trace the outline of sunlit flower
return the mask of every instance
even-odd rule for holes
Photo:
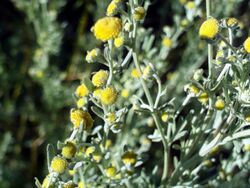
[[[128,98],[129,96],[129,90],[127,89],[123,89],[121,93],[121,96],[124,98]]]
[[[93,85],[97,87],[101,87],[105,85],[108,79],[108,75],[109,76],[107,71],[101,70],[99,71],[93,75],[92,80]]]
[[[92,49],[91,51],[87,51],[86,60],[88,63],[94,63],[96,60],[97,62],[97,60],[100,55],[100,49],[96,48]]]
[[[68,159],[70,159],[75,156],[75,154],[77,150],[75,143],[71,142],[67,142],[63,148],[62,149],[62,156]]]
[[[80,97],[84,97],[88,95],[89,91],[85,84],[82,84],[78,86],[75,92],[76,96]]]
[[[118,95],[118,94],[115,88],[113,87],[108,87],[104,89],[103,89],[101,93],[100,99],[102,104],[107,105],[111,105],[115,103],[117,99]]]
[[[51,162],[51,169],[55,172],[59,173],[60,174],[64,173],[64,172],[66,169],[68,165],[67,161],[63,158],[61,157],[57,157],[57,156],[53,158]]]
[[[122,36],[118,36],[120,37],[115,38],[114,43],[115,47],[120,48],[124,43],[124,37]]]
[[[173,42],[172,41],[170,38],[166,37],[164,37],[162,41],[162,45],[168,48],[172,47]]]
[[[92,128],[93,124],[93,120],[89,113],[85,111],[78,109],[76,109],[71,110],[70,118],[75,128],[79,128],[82,123],[84,129],[88,130]]]
[[[146,10],[142,7],[136,7],[133,14],[133,18],[137,21],[138,21],[142,20],[145,16],[146,14]]]
[[[93,30],[96,38],[102,41],[108,41],[106,40],[117,38],[120,33],[122,29],[122,21],[120,18],[114,17],[106,17],[99,19],[95,24]]]
[[[115,177],[117,173],[117,169],[113,166],[106,168],[105,171],[106,176],[110,178],[115,178]]]
[[[136,163],[137,159],[137,154],[136,154],[132,151],[128,151],[122,155],[122,160],[125,165],[134,165]]]
[[[245,40],[244,44],[244,48],[247,53],[250,53],[250,37],[249,37]]]
[[[219,23],[217,19],[213,18],[210,18],[208,19],[204,22],[203,23],[201,26],[199,30],[199,36],[203,39],[210,39],[210,40],[215,38],[219,32]]]
[[[133,78],[140,78],[141,74],[139,71],[139,69],[138,71],[135,67],[133,70],[132,68],[131,75]]]
[[[114,1],[110,1],[112,2],[108,5],[106,13],[107,16],[112,16],[116,14],[117,12],[117,3]]]

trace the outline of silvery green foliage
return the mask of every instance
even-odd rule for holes
[[[91,132],[85,131],[82,124],[79,129],[73,127],[71,135],[65,140],[74,140],[79,151],[74,158],[70,159],[68,169],[74,171],[73,175],[66,174],[60,175],[51,171],[50,159],[53,154],[51,150],[48,150],[48,164],[50,183],[61,188],[67,181],[72,180],[76,184],[82,184],[93,187],[211,187],[227,186],[227,181],[233,182],[242,179],[242,186],[248,185],[246,175],[249,171],[249,153],[247,153],[248,139],[250,133],[248,116],[249,112],[249,61],[250,57],[241,46],[235,47],[232,42],[235,33],[240,31],[240,27],[230,27],[224,24],[226,20],[218,18],[221,30],[213,41],[201,41],[197,33],[198,24],[195,24],[195,19],[199,19],[202,15],[201,1],[194,1],[195,6],[191,8],[185,4],[185,16],[174,15],[175,25],[163,27],[162,37],[156,36],[151,28],[145,29],[142,24],[143,20],[137,22],[133,17],[136,7],[141,6],[146,10],[151,6],[151,1],[143,1],[131,0],[118,5],[119,14],[125,26],[122,32],[125,42],[122,48],[115,48],[112,39],[102,45],[103,56],[96,62],[106,66],[109,71],[107,86],[112,85],[120,91],[129,90],[129,97],[120,97],[114,106],[104,106],[92,93],[94,88],[89,79],[85,78],[83,82],[91,92],[85,99],[89,102],[81,109],[96,114],[95,126]],[[181,35],[186,35],[188,39],[188,48],[184,50],[180,60],[180,64],[167,80],[165,73],[172,63],[168,57],[181,43]],[[213,45],[214,52],[222,52],[215,58],[211,55],[208,67],[213,71],[207,73],[201,67],[206,57],[206,42]],[[129,152],[136,153],[136,163],[130,164],[124,162],[124,155]],[[111,124],[107,118],[109,113],[115,113],[115,119]],[[115,173],[111,175],[106,171],[111,167],[116,167]],[[132,75],[131,72],[136,69],[139,73],[139,78]],[[59,142],[57,150],[59,154],[64,144]],[[111,138],[113,145],[106,148],[106,143]],[[96,148],[89,156],[89,147]],[[36,186],[43,187],[37,179]],[[164,39],[170,40],[172,43],[164,43]],[[223,102],[218,105],[217,102],[220,98]],[[195,27],[195,33],[190,29]],[[150,165],[146,164],[150,161]]]

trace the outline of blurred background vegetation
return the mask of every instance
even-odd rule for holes
[[[90,65],[85,62],[86,51],[100,45],[90,32],[91,27],[97,18],[104,16],[108,0],[0,0],[0,7],[0,187],[34,187],[34,177],[42,178],[46,171],[46,144],[51,143],[55,144],[58,140],[62,140],[69,132],[69,110],[75,104],[72,95],[76,86],[84,76],[90,75],[92,71],[97,69],[96,65]],[[194,55],[193,50],[198,48],[199,40],[197,36],[197,31],[202,19],[197,18],[190,28],[179,37],[179,46],[171,52],[168,58],[169,65],[162,79],[166,79],[166,74],[176,73],[176,79],[172,91],[182,95],[183,86],[186,82],[183,75],[188,70],[192,72],[190,65],[185,63],[188,59],[198,67],[205,62],[206,52],[204,48],[198,49],[198,53]],[[153,0],[145,21],[145,28],[153,27],[155,35],[162,36],[162,29],[165,25],[174,26],[174,15],[184,15],[184,7],[176,0]],[[250,27],[250,13],[249,0],[214,0],[215,5],[213,12],[214,16],[222,17],[233,16],[239,19],[245,26],[245,32],[235,42],[241,43]]]

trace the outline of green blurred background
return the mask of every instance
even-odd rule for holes
[[[83,77],[90,75],[92,70],[98,69],[97,65],[90,65],[85,62],[86,51],[100,45],[90,32],[91,27],[98,18],[104,16],[108,0],[0,0],[0,7],[0,188],[15,187],[34,187],[34,177],[41,179],[47,171],[46,162],[46,144],[51,143],[55,144],[59,140],[63,140],[69,133],[70,127],[68,113],[74,102],[72,95],[76,86]],[[162,27],[166,25],[174,25],[174,14],[183,15],[184,9],[177,0],[155,0],[150,7],[145,22],[145,27],[153,27],[156,35],[160,36],[162,32]],[[216,7],[213,14],[220,17],[229,16],[236,16],[248,28],[250,15],[249,0],[214,0]],[[184,33],[180,38],[180,46],[171,52],[169,58],[175,64],[170,64],[166,74],[171,70],[180,73],[185,72],[187,67],[183,67],[184,60],[179,58],[180,54],[184,54],[188,57],[192,55],[192,51],[188,49],[197,32],[197,27],[202,21],[198,17],[188,33]],[[247,28],[240,38],[247,34]],[[178,87],[182,90],[181,83]]]

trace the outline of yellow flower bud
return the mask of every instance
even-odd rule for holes
[[[99,19],[95,24],[93,30],[96,38],[100,40],[105,42],[105,41],[116,38],[120,33],[122,29],[122,21],[120,18],[114,17],[106,17]]]
[[[226,22],[227,26],[231,28],[237,26],[238,24],[238,20],[235,18],[229,18],[225,20],[227,21]]]
[[[105,85],[107,81],[109,76],[107,71],[101,70],[99,71],[93,75],[92,80],[93,85],[97,87],[101,87]]]
[[[87,51],[86,60],[88,63],[95,63],[93,62],[97,61],[97,59],[100,55],[100,50],[97,48],[93,49],[91,51]]]
[[[209,168],[213,166],[211,165],[213,165],[211,160],[205,160],[204,162],[203,160],[203,165]]]
[[[115,37],[114,44],[116,48],[120,48],[124,43],[124,37],[122,36],[120,36],[116,38]]]
[[[93,92],[93,96],[98,99],[102,96],[101,95],[102,89],[97,89]]]
[[[185,6],[186,6],[187,9],[191,10],[195,8],[196,6],[195,2],[194,1],[191,1],[187,2]]]
[[[102,104],[107,105],[111,105],[115,103],[117,99],[118,95],[118,94],[115,88],[113,87],[108,87],[104,89],[103,89],[101,93],[100,99]]]
[[[202,92],[198,98],[198,99],[202,104],[206,104],[207,103],[209,98],[207,93],[206,92]]]
[[[199,34],[200,38],[205,39],[209,39],[211,40],[215,38],[219,32],[219,23],[217,19],[213,18],[208,18],[201,26],[199,30]]]
[[[135,164],[137,160],[137,154],[136,154],[132,151],[128,151],[122,155],[122,160],[125,165],[135,165]]]
[[[250,37],[249,37],[245,40],[244,44],[244,48],[247,53],[250,53]]]
[[[161,120],[164,122],[167,122],[169,118],[169,116],[167,112],[163,112],[161,116]]]
[[[244,148],[243,146],[244,151],[246,151],[250,152],[250,144],[244,144]]]
[[[193,85],[189,85],[188,88],[190,93],[192,93],[196,95],[200,92],[200,89]]]
[[[164,37],[162,41],[162,45],[168,48],[171,48],[173,44],[172,40],[170,38],[166,37]]]
[[[87,130],[91,129],[93,125],[93,120],[89,113],[85,111],[83,111],[79,109],[75,110],[74,108],[72,111],[71,109],[70,117],[71,121],[73,124],[75,128],[79,128],[81,124],[83,124],[83,128]]]
[[[102,158],[101,154],[100,154],[96,152],[95,151],[92,155],[94,161],[98,163],[102,160]]]
[[[132,68],[131,75],[132,77],[138,79],[136,78],[140,78],[141,74],[140,74],[139,70],[138,70],[134,68],[133,70]]]
[[[91,157],[90,156],[93,152],[94,154],[95,148],[94,146],[91,146],[87,148],[85,152],[85,156],[87,157]]]
[[[135,9],[133,14],[133,18],[137,21],[140,21],[141,20],[145,17],[146,13],[145,9],[142,7],[138,7],[136,8]]]
[[[82,85],[78,86],[75,92],[76,96],[80,97],[84,97],[88,95],[89,91],[85,84],[80,84]]]
[[[107,114],[106,117],[107,122],[112,123],[114,123],[116,119],[116,114],[113,112],[111,112]]]
[[[118,9],[117,4],[115,1],[110,1],[112,2],[108,5],[106,13],[107,16],[112,16],[116,14],[117,12],[117,7]]]
[[[78,108],[82,108],[86,103],[85,99],[84,98],[80,98],[82,99],[77,100],[77,106]]]
[[[42,188],[48,188],[46,187],[51,188],[55,187],[53,186],[51,181],[48,187],[49,179],[49,175],[47,175],[44,179],[42,183]]]
[[[249,124],[250,122],[250,114],[248,114],[245,118],[245,119]]]
[[[62,156],[68,159],[70,159],[75,156],[77,150],[76,145],[72,142],[67,142],[63,148],[62,149]]]
[[[63,185],[63,188],[75,188],[77,186],[71,181],[68,182]]]
[[[124,98],[128,98],[129,96],[129,90],[127,89],[123,89],[121,93],[121,96]]]
[[[223,110],[225,107],[225,101],[224,100],[219,98],[219,99],[216,100],[215,104],[215,108],[218,110]]]
[[[110,167],[109,166],[106,170],[105,168],[105,172],[106,176],[112,179],[115,178],[115,177],[117,173],[117,169],[113,166]]]
[[[54,157],[51,162],[51,169],[55,172],[60,174],[64,173],[68,165],[67,161],[63,158],[61,157]]]

